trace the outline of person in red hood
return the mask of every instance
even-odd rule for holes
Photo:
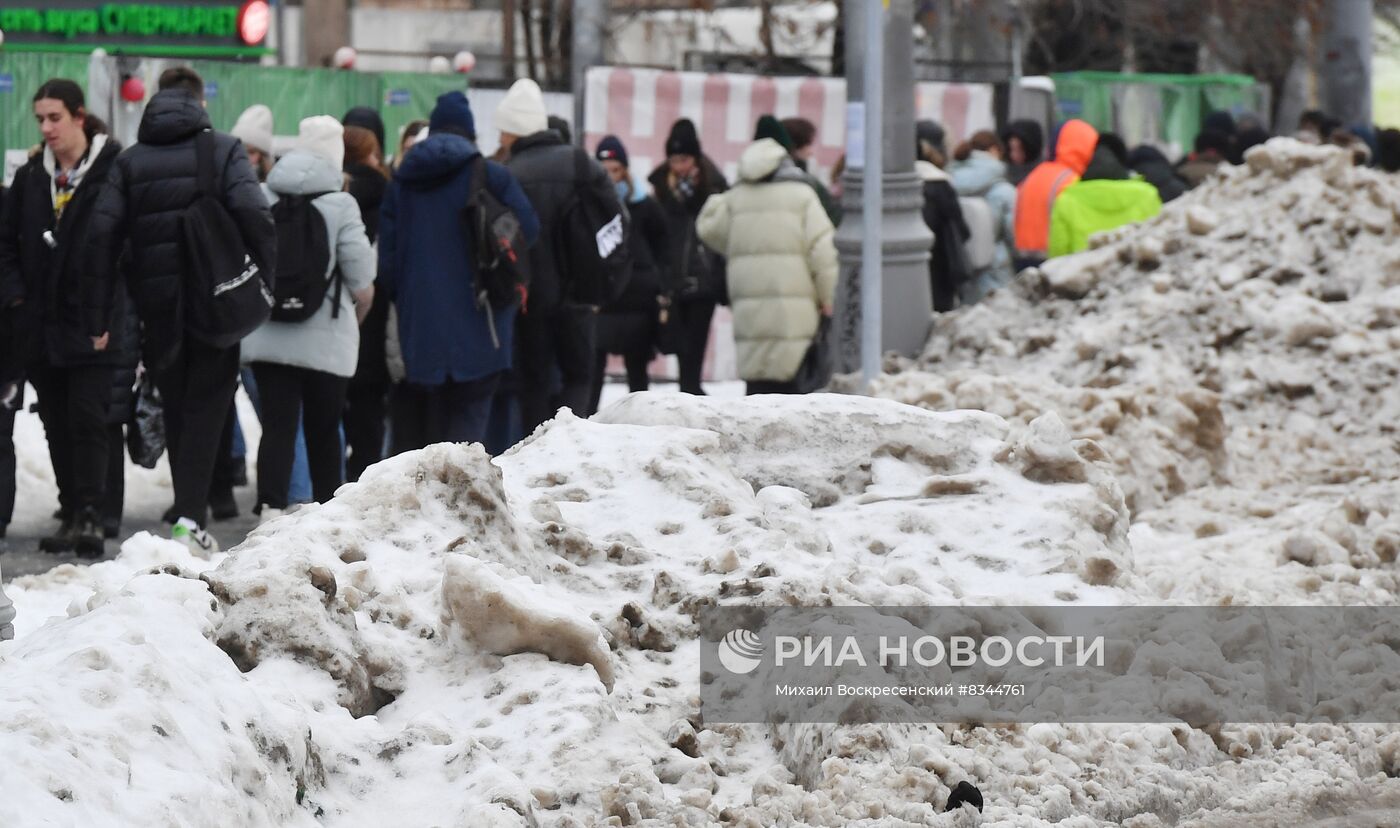
[[[1015,217],[1015,241],[1018,254],[1017,270],[1044,262],[1048,246],[1051,214],[1055,200],[1064,189],[1077,182],[1088,166],[1098,141],[1098,132],[1085,121],[1074,119],[1065,123],[1059,131],[1052,160],[1040,163],[1018,187]]]

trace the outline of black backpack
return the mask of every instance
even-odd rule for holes
[[[236,344],[268,319],[273,303],[270,274],[264,274],[249,256],[239,228],[219,198],[215,165],[213,131],[205,130],[196,135],[196,199],[180,217],[182,242],[189,277],[181,285],[185,332],[197,340],[216,348],[226,348]]]
[[[631,275],[631,261],[627,243],[630,221],[624,205],[621,209],[600,199],[591,186],[591,158],[583,150],[574,148],[574,192],[562,210],[557,251],[560,257],[560,272],[567,299],[577,304],[603,306],[613,303],[621,296]]]
[[[276,227],[278,256],[271,319],[281,322],[300,322],[311,318],[324,302],[331,283],[335,285],[332,316],[338,319],[341,302],[342,277],[338,266],[328,279],[326,275],[331,263],[330,241],[325,219],[312,203],[326,192],[301,195],[279,195],[272,212]]]
[[[487,182],[486,160],[479,155],[470,162],[470,187],[463,215],[468,237],[473,243],[475,285],[479,307],[499,310],[517,304],[526,305],[530,280],[526,242],[520,222],[513,212],[490,191]]]

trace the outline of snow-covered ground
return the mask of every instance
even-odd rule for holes
[[[699,718],[698,610],[716,604],[1396,604],[1395,379],[1400,333],[1399,185],[1338,163],[1339,153],[1274,142],[1242,169],[1170,206],[1161,218],[1021,280],[983,305],[940,319],[923,359],[899,363],[871,398],[835,395],[719,399],[652,393],[624,396],[587,421],[563,414],[495,462],[474,447],[441,445],[383,462],[334,499],[258,528],[239,549],[206,562],[148,534],[129,539],[117,560],[17,579],[5,585],[19,609],[17,641],[0,646],[0,824],[833,826],[1392,825],[1400,799],[1400,727],[1318,725],[708,725]],[[985,812],[942,813],[950,789],[971,780],[986,797]]]

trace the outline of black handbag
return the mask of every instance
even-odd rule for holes
[[[831,336],[831,317],[821,314],[816,333],[792,381],[796,393],[811,393],[826,387],[829,383],[833,374],[834,363]]]
[[[132,463],[147,469],[154,469],[166,448],[166,435],[162,401],[150,373],[142,371],[136,390],[132,416],[127,428],[127,447]]]

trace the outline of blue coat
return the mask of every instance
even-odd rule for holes
[[[388,294],[397,308],[399,338],[409,382],[429,386],[480,379],[512,367],[514,308],[494,314],[499,347],[492,340],[486,312],[477,305],[474,284],[474,241],[467,237],[461,213],[468,196],[471,176],[468,162],[481,153],[470,140],[451,133],[434,133],[407,153],[382,202],[379,232],[379,270],[377,286]],[[487,162],[487,188],[519,218],[527,244],[533,245],[539,236],[538,217],[516,179],[504,166]]]

